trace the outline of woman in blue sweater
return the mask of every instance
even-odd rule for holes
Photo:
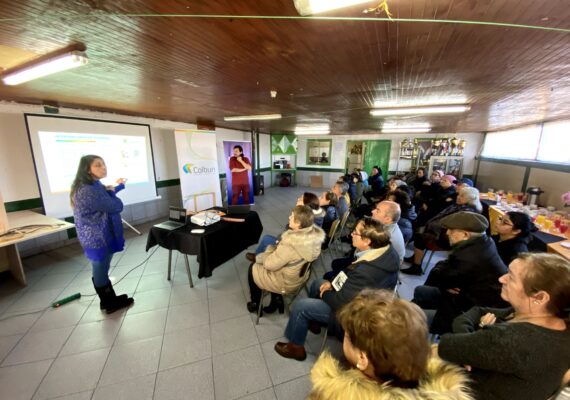
[[[119,178],[117,187],[105,186],[99,181],[107,176],[107,169],[104,161],[101,157],[94,155],[86,155],[81,158],[75,178],[71,188],[70,196],[78,238],[87,258],[91,261],[94,287],[100,299],[100,308],[105,310],[108,314],[133,304],[134,300],[126,295],[116,296],[108,276],[108,272],[113,254],[124,249],[124,241],[122,223],[120,213],[123,209],[123,203],[115,194],[125,188],[125,179]]]

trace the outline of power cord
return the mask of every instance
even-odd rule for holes
[[[52,305],[38,310],[32,311],[11,315],[6,317],[0,318],[0,322],[6,320],[17,317],[22,316],[36,314],[45,311],[50,308],[57,308]],[[118,280],[113,284],[116,285],[120,282],[129,274],[136,269],[139,268],[146,263],[159,248],[158,245],[146,259],[130,270]],[[98,296],[94,293],[92,294],[81,295],[77,297],[71,296],[69,297],[75,297],[71,300],[81,297],[89,297]],[[58,302],[54,303],[55,304]]]

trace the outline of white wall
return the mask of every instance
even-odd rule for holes
[[[25,123],[24,113],[32,113],[43,114],[43,107],[11,103],[0,103],[0,190],[3,194],[5,202],[17,201],[40,197],[40,193],[37,183],[31,151],[29,144]],[[171,121],[153,119],[149,118],[127,116],[118,114],[61,108],[59,115],[146,124],[150,125],[156,176],[157,181],[161,181],[179,178],[174,137],[174,129],[196,129],[196,125]],[[222,142],[226,140],[250,140],[250,133],[246,132],[224,129],[216,129],[219,169],[225,171],[225,160]]]
[[[482,147],[484,135],[482,133],[442,134],[435,135],[423,134],[408,135],[404,134],[382,134],[374,132],[360,132],[350,135],[318,136],[308,136],[298,137],[298,151],[297,166],[316,168],[314,165],[307,165],[306,155],[307,139],[333,139],[332,148],[331,165],[326,167],[322,167],[323,170],[329,169],[344,169],[347,145],[348,140],[391,140],[391,147],[389,167],[389,171],[401,170],[410,170],[410,160],[400,160],[400,164],[398,167],[398,162],[399,146],[400,142],[406,138],[419,138],[456,137],[467,141],[466,147],[464,151],[464,163],[463,174],[472,175],[475,173],[475,158]]]
[[[258,159],[259,164],[259,168],[266,168],[271,167],[271,149],[270,134],[260,134],[259,137],[259,161]]]

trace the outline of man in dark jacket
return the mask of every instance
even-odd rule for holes
[[[367,200],[369,204],[372,204],[373,202],[372,198],[381,197],[385,192],[385,186],[384,181],[381,170],[379,166],[373,166],[371,174],[368,179],[370,190],[363,195]]]
[[[451,332],[451,326],[454,318],[474,306],[491,307],[504,307],[508,306],[500,296],[501,286],[497,279],[507,272],[507,268],[500,258],[493,240],[487,236],[485,232],[488,226],[487,220],[479,214],[471,212],[459,212],[446,217],[442,220],[442,224],[447,230],[447,234],[452,248],[447,259],[438,263],[431,272],[423,286],[416,287],[413,301],[425,310],[436,310],[430,329],[431,333],[441,334]]]
[[[296,301],[294,305],[284,334],[290,342],[277,342],[274,350],[283,357],[295,359],[301,361],[306,358],[304,344],[309,328],[310,320],[323,324],[334,324],[336,312],[343,306],[348,303],[364,288],[393,289],[397,281],[400,262],[398,254],[390,244],[390,240],[381,223],[372,219],[367,219],[359,221],[352,234],[353,244],[357,250],[355,262],[342,271],[331,281],[320,279],[313,282],[310,289],[309,297]]]

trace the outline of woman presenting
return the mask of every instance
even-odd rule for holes
[[[125,179],[121,178],[117,180],[118,185],[114,187],[110,186],[106,187],[99,181],[107,176],[107,169],[104,161],[101,157],[94,155],[86,155],[81,158],[75,178],[71,188],[70,196],[78,238],[86,256],[92,262],[92,278],[95,289],[100,299],[100,308],[109,314],[134,303],[134,299],[124,295],[116,296],[108,276],[108,272],[113,254],[124,249],[124,241],[122,223],[120,213],[123,209],[123,203],[115,194],[125,188]]]
[[[251,163],[248,158],[244,156],[243,149],[239,144],[233,147],[233,155],[229,161],[229,167],[232,173],[232,204],[234,205],[238,203],[240,192],[242,193],[243,204],[249,204],[249,194],[250,188],[248,172],[252,169]]]

